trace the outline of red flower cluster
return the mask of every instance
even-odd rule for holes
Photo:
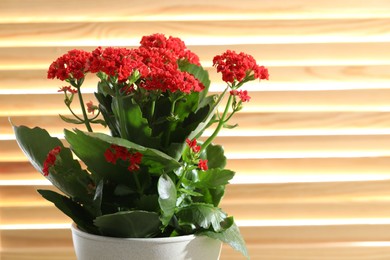
[[[228,50],[221,55],[218,55],[213,58],[213,66],[217,67],[217,72],[221,72],[224,81],[232,83],[236,80],[239,82],[243,80],[246,76],[251,74],[253,72],[254,79],[268,79],[269,76],[268,71],[264,66],[258,66],[254,58],[250,55],[241,52],[238,55],[235,51]]]
[[[114,164],[116,164],[118,159],[129,162],[128,170],[131,171],[135,171],[139,169],[140,168],[140,164],[142,160],[142,154],[138,152],[132,153],[130,153],[127,149],[127,148],[116,145],[112,145],[105,151],[104,155],[107,162]]]
[[[95,110],[96,110],[100,109],[95,105],[94,105],[92,101],[90,101],[86,103],[88,113],[90,113],[94,114]]]
[[[239,98],[240,98],[242,102],[249,102],[250,98],[251,98],[248,94],[247,90],[232,90],[231,89],[230,94],[235,96],[239,96]]]
[[[192,64],[200,65],[199,58],[196,54],[189,50],[187,48],[184,42],[180,38],[172,37],[167,38],[162,34],[155,34],[148,36],[144,36],[141,40],[141,48],[143,47],[149,49],[155,49],[166,50],[172,55],[170,59],[174,59],[175,63],[177,59],[184,59],[188,60]]]
[[[186,72],[180,71],[177,62],[179,60],[184,59],[193,64],[200,65],[198,56],[186,48],[185,43],[178,38],[170,37],[168,39],[162,34],[155,34],[150,36],[146,36],[142,38],[140,47],[137,51],[142,58],[143,63],[149,68],[149,73],[141,83],[141,87],[150,90],[159,90],[163,92],[168,90],[172,92],[180,91],[186,93],[190,93],[191,91],[198,92],[202,91],[204,87],[194,76]]]
[[[201,170],[205,171],[208,170],[208,164],[207,166],[208,160],[206,160],[200,159],[198,164],[198,168]]]
[[[51,79],[57,78],[63,81],[69,79],[75,79],[79,80],[79,79],[83,78],[88,71],[88,61],[91,56],[91,53],[81,50],[75,50],[67,51],[67,53],[60,57],[50,65],[48,72],[48,78]]]
[[[195,139],[191,140],[187,138],[186,141],[187,145],[188,145],[192,152],[196,154],[200,152],[201,148],[201,146],[197,144],[197,140]],[[208,164],[207,166],[208,160],[200,159],[199,158],[198,167],[199,169],[204,171],[208,169]],[[199,156],[198,154],[197,157]]]
[[[90,71],[93,73],[99,72],[103,72],[109,76],[113,77],[117,76],[119,82],[124,82],[132,75],[135,70],[138,70],[144,78],[148,74],[148,70],[141,60],[141,57],[133,50],[128,49],[124,48],[118,48],[108,47],[104,49],[99,47],[93,51],[90,60]]]
[[[191,140],[187,138],[186,141],[187,144],[194,153],[198,153],[200,151],[201,147],[198,145],[197,144],[197,140],[195,139]]]
[[[54,165],[58,154],[60,153],[61,149],[61,147],[59,146],[57,146],[49,152],[44,162],[44,165],[42,170],[44,174],[44,176],[48,176],[49,175],[49,171],[50,167]]]
[[[73,50],[60,57],[55,61],[51,65],[48,72],[48,78],[57,78],[61,80],[80,79],[84,77],[87,72],[95,73],[102,72],[108,76],[118,80],[119,83],[125,83],[136,70],[140,73],[141,77],[139,86],[148,90],[157,90],[164,92],[168,90],[172,92],[180,91],[186,93],[193,91],[198,92],[202,91],[204,87],[194,76],[186,72],[181,72],[176,61],[184,59],[193,64],[200,65],[199,58],[196,54],[187,49],[183,41],[178,38],[171,37],[167,38],[162,34],[154,34],[142,38],[140,47],[136,49],[118,48],[108,47],[104,49],[100,47],[97,48],[91,53],[79,50]]]

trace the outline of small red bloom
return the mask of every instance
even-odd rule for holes
[[[48,176],[49,175],[49,171],[50,167],[54,165],[58,154],[60,153],[62,147],[58,146],[49,151],[49,152],[44,162],[44,165],[42,170],[44,174],[44,176]]]
[[[113,151],[110,148],[106,150],[104,154],[106,161],[113,164],[116,164],[117,158]]]
[[[86,103],[88,113],[90,113],[94,114],[95,110],[98,110],[98,107],[94,105],[92,101],[90,101]]]
[[[61,87],[58,91],[59,92],[64,92],[66,94],[68,92],[70,92],[72,94],[76,94],[78,92],[77,89],[74,89],[70,86],[65,86]]]
[[[139,170],[143,155],[141,153],[137,152],[134,153],[129,155],[129,160],[130,164],[128,168],[129,171],[134,171]]]
[[[208,170],[208,164],[207,166],[208,160],[206,160],[200,159],[198,164],[198,168],[204,171]]]
[[[191,140],[187,138],[186,141],[187,144],[191,149],[194,153],[198,153],[200,151],[201,147],[198,145],[197,144],[197,140],[195,139]]]
[[[241,91],[243,90],[232,90],[231,89],[230,94],[235,96],[239,96],[239,98],[240,98],[242,102],[247,102],[249,101],[251,97],[248,94],[247,90]]]
[[[142,160],[142,154],[138,152],[132,153],[130,153],[127,149],[127,148],[116,145],[112,145],[105,151],[104,155],[107,162],[114,164],[116,164],[118,159],[120,159],[123,161],[128,161],[129,163],[128,170],[131,171],[135,171],[139,169],[140,167],[139,163],[140,164]]]

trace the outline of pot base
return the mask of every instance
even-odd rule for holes
[[[71,228],[74,247],[76,255],[78,260],[128,260],[126,259],[136,260],[218,260],[220,255],[222,242],[205,236],[190,235],[175,237],[153,238],[118,238],[93,235],[82,231],[73,223]]]

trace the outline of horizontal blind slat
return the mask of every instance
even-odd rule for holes
[[[388,42],[347,42],[345,43],[319,43],[313,44],[301,43],[295,44],[291,43],[279,44],[240,44],[232,45],[228,44],[222,45],[187,45],[188,48],[194,52],[200,57],[202,64],[207,64],[211,63],[213,57],[223,52],[228,49],[234,50],[238,52],[243,51],[251,54],[258,62],[268,66],[298,66],[303,64],[307,66],[314,65],[368,65],[381,65],[389,64],[389,55],[384,55],[388,49]],[[97,47],[97,46],[77,46],[17,47],[0,47],[0,70],[22,70],[21,75],[27,70],[46,70],[51,62],[61,55],[72,49],[82,49],[87,51],[91,51]],[[137,46],[125,46],[129,49]],[[274,74],[271,80],[274,81]]]
[[[199,44],[205,42],[211,45],[225,43],[231,44],[254,43],[332,43],[356,41],[361,42],[386,42],[390,35],[389,24],[390,18],[376,19],[353,19],[333,20],[329,19],[319,20],[280,20],[250,21],[190,21],[136,22],[62,23],[44,23],[0,24],[0,47],[50,46],[83,45],[87,46],[96,45],[131,45],[138,44],[142,36],[159,32],[169,35],[179,35],[188,45]]]

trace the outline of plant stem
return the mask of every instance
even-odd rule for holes
[[[86,127],[89,132],[93,132],[93,131],[90,124],[89,119],[86,112],[84,103],[81,91],[80,90],[80,86],[77,86],[77,91],[80,104],[81,107],[84,120],[84,125],[85,123]]]
[[[166,147],[169,145],[171,132],[175,125],[174,125],[176,118],[175,120],[175,115],[174,115],[176,103],[178,99],[174,99],[172,102],[170,113],[170,115],[168,116],[172,117],[168,119],[168,126],[164,134],[164,146]]]
[[[234,96],[230,95],[227,102],[225,109],[221,117],[218,121],[219,121],[217,126],[212,135],[203,143],[201,148],[201,152],[205,150],[209,144],[213,141],[218,134],[221,129],[226,122],[226,117],[228,116],[228,112],[232,102]]]
[[[118,119],[120,127],[120,131],[121,137],[127,140],[128,140],[128,134],[126,130],[126,124],[125,126],[126,119],[125,121],[125,116],[123,108],[123,98],[120,94],[119,89],[117,86],[115,89],[115,96],[116,100],[115,105],[116,103],[116,108],[118,115]]]
[[[154,119],[155,108],[156,104],[156,100],[153,100],[151,104],[150,114],[149,123],[152,123]]]

